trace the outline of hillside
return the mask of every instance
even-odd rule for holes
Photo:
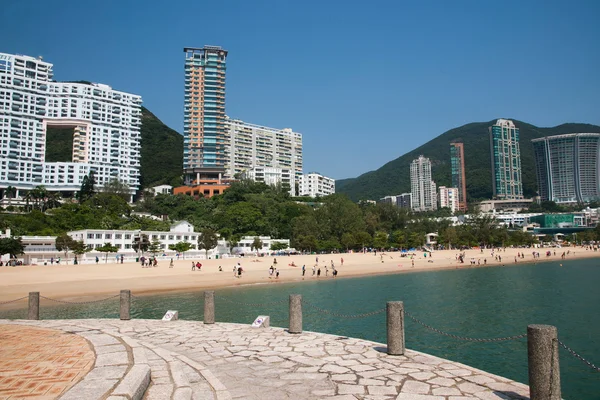
[[[141,172],[140,187],[144,188],[162,184],[170,184],[176,186],[181,184],[181,180],[183,164],[183,136],[174,130],[168,127],[146,108],[142,106],[141,147]]]
[[[495,119],[487,122],[470,123],[446,132],[417,148],[384,165],[377,170],[368,172],[355,178],[336,181],[336,192],[346,194],[353,200],[369,199],[376,200],[387,195],[395,195],[410,191],[410,163],[421,154],[431,159],[433,179],[438,186],[451,186],[450,155],[450,142],[464,142],[467,195],[469,201],[492,197],[491,160],[488,127],[495,123]],[[520,130],[520,145],[522,169],[523,189],[526,197],[536,195],[537,185],[534,167],[534,157],[531,139],[560,134],[589,132],[600,133],[600,126],[587,124],[571,123],[549,128],[541,128],[513,119],[514,123]]]

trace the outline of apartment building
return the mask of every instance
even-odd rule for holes
[[[459,204],[460,204],[459,199],[459,188],[450,188],[443,186],[438,187],[439,197],[439,208],[449,208],[453,214],[460,209]]]
[[[421,155],[418,159],[413,160],[410,167],[411,189],[411,206],[414,211],[432,211],[437,209],[436,183],[432,180],[431,169],[431,163],[429,159]]]
[[[464,147],[463,143],[455,142],[450,144],[451,156],[451,164],[452,186],[458,189],[458,206],[460,210],[465,211],[467,210],[467,200],[466,183],[465,168]]]
[[[511,120],[502,119],[498,119],[494,125],[489,127],[492,168],[493,194],[495,199],[523,199],[523,192],[521,174],[521,165],[519,141],[519,130]]]
[[[184,48],[185,59],[184,122],[184,145],[183,164],[185,181],[187,185],[202,179],[213,179],[220,180],[225,168],[225,82],[227,51],[218,46],[205,46],[201,48],[188,47]]]
[[[133,196],[139,186],[141,107],[142,101],[141,96],[114,90],[108,85],[83,82],[53,82],[53,64],[34,57],[0,53],[0,190],[11,186],[17,189],[16,197],[20,196],[18,190],[29,190],[42,184],[50,191],[75,192],[79,190],[84,176],[93,171],[98,187],[115,178],[128,185]],[[66,141],[71,149],[58,153],[49,151],[48,143],[54,140]]]
[[[301,176],[299,184],[299,196],[321,197],[330,195],[335,193],[335,180],[331,178],[322,175],[316,172],[311,172]]]
[[[303,164],[303,157],[302,134],[295,132],[290,128],[278,129],[248,123],[241,120],[226,118],[225,122],[226,128],[225,151],[225,169],[227,177],[232,177],[256,167],[268,167],[294,171],[294,181],[299,181],[302,174]]]
[[[533,139],[532,143],[534,150],[535,164],[539,193],[543,201],[553,201],[557,203],[580,203],[600,200],[600,133],[574,133]]]

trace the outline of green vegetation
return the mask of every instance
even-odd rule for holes
[[[410,163],[421,154],[431,159],[433,179],[438,186],[451,186],[450,142],[464,142],[467,193],[468,201],[492,198],[492,183],[491,160],[488,129],[496,120],[487,122],[471,123],[448,131],[419,147],[384,165],[377,170],[366,173],[356,178],[336,181],[336,191],[347,195],[353,200],[369,199],[376,200],[385,196],[410,192]],[[600,126],[585,124],[565,124],[550,128],[539,128],[523,122],[512,120],[520,130],[520,145],[524,196],[529,197],[534,196],[537,191],[533,150],[531,139],[560,134],[583,132],[593,132],[600,133]]]
[[[141,165],[140,172],[141,176],[140,181],[142,189],[161,184],[169,184],[175,186],[182,185],[183,154],[183,136],[174,130],[168,127],[146,108],[142,106],[141,147]]]
[[[46,144],[47,142],[45,157],[45,162],[72,162],[73,152],[73,141],[74,127],[59,127],[47,126],[46,135]]]

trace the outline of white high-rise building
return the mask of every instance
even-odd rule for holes
[[[410,168],[411,188],[411,206],[414,211],[432,211],[437,209],[436,183],[432,181],[431,168],[431,163],[429,159],[422,156],[412,161]]]
[[[315,172],[313,172],[302,175],[299,184],[299,196],[321,197],[330,195],[335,193],[335,180],[331,178],[321,175]]]
[[[263,182],[268,185],[284,185],[288,187],[290,195],[295,196],[295,183],[296,183],[294,170],[270,167],[255,167],[243,173],[243,175],[247,178],[257,182]]]
[[[29,190],[42,184],[50,191],[74,192],[79,190],[84,176],[93,171],[98,187],[115,178],[128,185],[133,195],[139,186],[141,106],[142,100],[140,96],[114,90],[107,85],[87,83],[53,82],[53,65],[38,58],[0,53],[0,190],[11,186],[19,190]],[[58,138],[73,148],[60,154],[48,151],[47,143]]]
[[[459,208],[459,199],[458,188],[450,188],[443,186],[439,186],[439,208],[449,208],[452,212],[452,213],[456,212]]]
[[[225,173],[226,177],[232,178],[239,174],[257,167],[279,168],[283,170],[290,170],[294,172],[293,183],[298,182],[302,174],[303,164],[302,141],[302,134],[294,132],[290,128],[280,129],[271,128],[247,123],[240,120],[225,118],[225,125],[226,134],[224,147],[225,151]]]

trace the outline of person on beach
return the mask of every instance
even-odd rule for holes
[[[196,265],[197,270],[200,271],[201,271],[202,264],[199,262],[197,262]]]
[[[277,261],[275,257],[274,259],[273,264],[275,267],[277,265]]]
[[[173,258],[171,258],[170,262],[170,266],[168,267],[173,268],[174,264]]]
[[[321,273],[321,269],[320,267],[317,271],[317,277],[319,278]]]
[[[328,268],[329,267],[325,266],[325,276],[328,276]],[[332,262],[332,264],[332,270],[334,267]]]
[[[305,271],[306,269],[304,264],[302,267],[302,274],[303,278],[305,275]]]
[[[192,269],[190,270],[195,271],[196,267],[196,265],[192,260]]]
[[[233,276],[236,277],[237,270],[237,266],[234,266],[233,269]],[[239,267],[239,262],[238,265]]]
[[[344,262],[343,256],[341,259],[341,266],[343,266]]]
[[[276,269],[276,279],[279,279],[279,273],[280,275],[279,269]]]
[[[239,278],[241,278],[243,270],[241,266],[239,266],[237,271],[238,277]]]
[[[97,255],[95,258],[96,264],[100,263],[99,262],[99,258]]]
[[[334,268],[332,275],[333,273],[333,278],[336,278],[338,273],[339,272],[335,269]]]
[[[315,276],[316,272],[316,266],[317,265],[313,266],[312,271],[312,276]]]
[[[122,253],[120,257],[121,264],[123,264],[124,260],[124,256]]]

